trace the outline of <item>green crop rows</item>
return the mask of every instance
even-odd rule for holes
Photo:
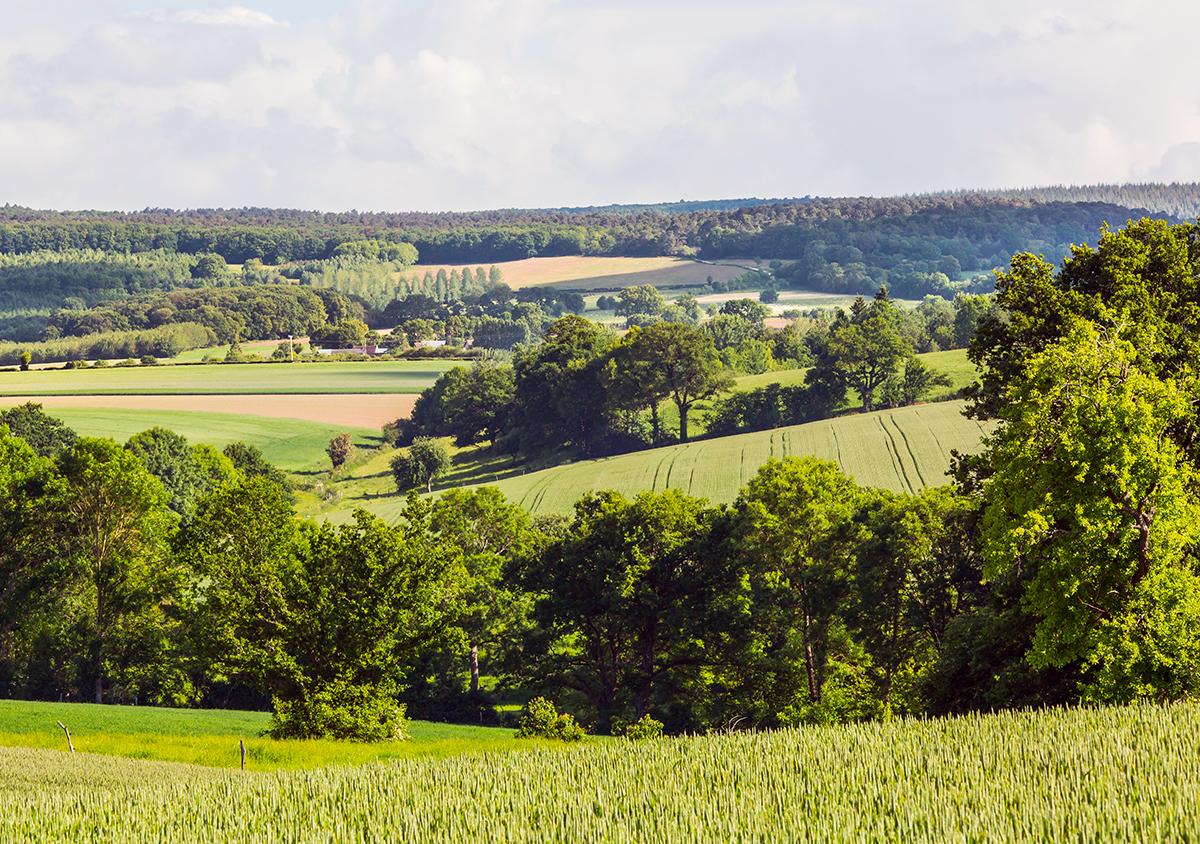
[[[233,772],[42,750],[0,748],[0,839],[8,842],[61,841],[507,841],[1110,841],[1191,840],[1200,828],[1200,707],[1188,705],[1062,710],[661,740],[589,742],[570,752],[548,749],[265,774]]]
[[[477,479],[479,485],[496,485],[507,497],[536,513],[568,513],[577,499],[590,490],[614,489],[628,495],[671,487],[714,502],[729,502],[767,460],[794,455],[810,455],[836,461],[862,485],[907,492],[947,483],[952,450],[968,453],[978,450],[984,429],[979,423],[962,415],[964,402],[953,401],[864,414],[853,414],[796,426],[696,441],[691,443],[563,465],[530,473]],[[378,499],[353,499],[330,517],[336,520],[349,518],[350,506],[362,506],[387,518],[395,518],[404,506],[403,497],[394,496]]]

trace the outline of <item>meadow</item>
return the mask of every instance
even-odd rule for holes
[[[76,753],[176,762],[220,768],[237,768],[240,764],[239,740],[247,747],[247,771],[258,771],[352,764],[417,756],[446,756],[472,752],[525,749],[530,743],[517,741],[511,729],[410,720],[408,741],[369,743],[328,740],[276,740],[262,736],[271,721],[269,712],[215,709],[175,709],[154,707],[0,700],[0,747],[30,747],[65,750],[68,745],[58,721],[68,726]]]
[[[21,396],[55,395],[224,394],[418,393],[435,381],[440,374],[463,362],[451,360],[402,360],[398,361],[375,361],[260,364],[170,365],[65,370],[0,371],[0,395]]]
[[[49,414],[62,420],[81,435],[111,438],[121,444],[134,434],[156,426],[166,427],[184,436],[192,443],[205,443],[220,448],[235,440],[259,446],[267,460],[290,472],[308,472],[329,468],[325,450],[331,438],[343,432],[350,433],[359,447],[378,445],[379,430],[327,425],[309,421],[261,417],[234,413],[220,413],[122,408],[54,408],[46,408]]]
[[[538,747],[525,752],[471,754],[274,773],[241,772],[29,748],[0,748],[0,840],[17,843],[51,840],[85,842],[281,840],[292,841],[547,841],[764,842],[787,841],[1185,841],[1200,829],[1200,706],[1185,704],[1014,712],[949,719],[909,720],[654,740],[589,742],[573,753]]]
[[[580,461],[536,470],[481,451],[462,452],[455,468],[434,487],[492,485],[535,514],[569,514],[576,500],[589,490],[614,489],[628,495],[671,487],[719,503],[731,502],[764,462],[772,458],[809,455],[834,461],[861,484],[904,493],[946,483],[952,450],[968,453],[978,450],[986,428],[962,415],[963,401],[949,401],[860,414],[851,414],[796,426],[714,438],[598,459]],[[383,454],[358,466],[337,485],[341,497],[334,507],[320,513],[335,521],[346,521],[359,506],[392,521],[404,507],[404,497],[397,495]],[[301,508],[306,514],[316,515],[322,508]]]

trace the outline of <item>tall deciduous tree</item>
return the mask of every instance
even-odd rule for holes
[[[1130,326],[1143,348],[1113,332],[1080,323],[1062,340],[1029,357],[1022,375],[1010,380],[1000,407],[1000,429],[987,441],[991,475],[985,482],[984,548],[992,577],[1019,566],[1030,571],[1024,602],[1040,618],[1029,657],[1035,666],[1080,662],[1094,671],[1089,693],[1100,699],[1123,700],[1149,695],[1182,696],[1200,691],[1200,583],[1193,554],[1200,531],[1197,469],[1173,435],[1194,419],[1195,376],[1185,369],[1177,378],[1162,378],[1145,370],[1154,366],[1153,334]]]
[[[701,329],[678,323],[660,323],[642,328],[631,343],[629,359],[640,362],[640,369],[653,370],[655,375],[650,386],[660,391],[675,404],[679,414],[680,440],[686,442],[688,437],[689,412],[696,401],[709,397],[731,385],[733,380],[725,370],[710,338]]]
[[[453,624],[463,631],[468,658],[469,690],[472,695],[478,694],[480,677],[480,651],[508,644],[519,634],[528,609],[527,595],[509,577],[511,563],[529,553],[535,539],[528,513],[518,505],[507,502],[496,487],[485,487],[475,490],[448,490],[432,506],[431,527],[444,551],[451,556],[450,580],[458,596],[455,606]]]
[[[830,327],[828,339],[821,349],[816,363],[809,373],[809,382],[815,384],[837,380],[858,392],[862,400],[864,413],[874,409],[877,391],[896,371],[898,365],[910,349],[897,328],[897,315],[894,304],[882,293],[869,303],[861,299],[856,302],[850,317],[837,320]]]
[[[138,630],[157,624],[161,600],[178,586],[177,573],[170,564],[168,544],[177,519],[167,508],[167,495],[161,483],[149,473],[137,457],[109,440],[84,438],[59,457],[59,468],[68,485],[61,504],[70,526],[69,543],[71,558],[78,567],[89,606],[87,625],[90,639],[95,703],[102,703],[108,674],[120,668],[120,646],[137,638]]]
[[[704,540],[716,515],[705,503],[670,489],[662,493],[645,493],[630,501],[614,492],[591,493],[577,503],[574,518],[563,536],[525,568],[522,582],[539,597],[529,652],[519,670],[532,684],[572,691],[583,699],[604,732],[618,715],[634,720],[658,706],[669,706],[671,702],[657,697],[663,689],[676,688],[715,656],[706,639],[721,635],[703,622],[714,591]]]
[[[736,550],[749,563],[756,604],[755,629],[746,650],[757,663],[754,670],[765,674],[786,675],[799,665],[802,675],[803,696],[798,701],[790,696],[795,684],[785,681],[777,684],[783,691],[781,698],[773,702],[771,716],[780,717],[787,708],[803,720],[830,718],[825,693],[840,607],[849,590],[854,535],[845,532],[864,494],[834,463],[808,458],[792,458],[768,462],[749,483],[736,503],[735,532]]]

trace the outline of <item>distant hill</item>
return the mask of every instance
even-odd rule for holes
[[[1095,202],[1121,206],[1134,210],[1140,209],[1169,215],[1179,220],[1193,220],[1200,217],[1200,182],[1186,183],[1144,183],[1055,186],[983,191],[968,191],[933,195],[991,197],[1044,203],[1049,202]]]

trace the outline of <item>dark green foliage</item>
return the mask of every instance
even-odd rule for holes
[[[240,442],[235,442],[227,445],[223,450],[223,455],[230,460],[234,467],[247,476],[253,478],[257,477],[264,478],[284,490],[290,492],[291,488],[291,483],[283,471],[266,460],[260,449],[256,446]]]
[[[363,346],[365,341],[368,329],[365,323],[360,320],[352,319],[346,319],[311,332],[310,339],[313,344],[320,347],[330,349],[343,349]]]
[[[130,438],[125,447],[139,458],[151,474],[158,478],[167,492],[171,509],[185,519],[191,515],[199,499],[211,490],[212,476],[207,473],[185,437],[159,426],[139,433]]]
[[[398,490],[402,492],[421,487],[431,493],[434,480],[446,471],[451,465],[450,455],[444,444],[435,439],[427,437],[416,437],[405,453],[396,456],[391,463],[391,468]]]
[[[574,446],[586,453],[597,449],[607,429],[608,416],[602,384],[602,372],[606,356],[615,343],[615,338],[603,328],[578,316],[567,316],[555,322],[548,330],[542,343],[537,346],[519,350],[514,358],[514,401],[509,421],[511,434],[521,452],[536,453],[565,445]]]
[[[711,435],[721,435],[747,431],[754,431],[800,424],[827,416],[834,409],[815,398],[811,389],[806,386],[785,386],[777,384],[771,384],[754,390],[735,392],[715,401],[706,422],[707,432]]]
[[[44,457],[50,457],[72,447],[78,439],[78,435],[60,420],[45,413],[42,409],[42,404],[27,402],[10,408],[0,409],[0,425],[6,426],[12,435],[21,438],[32,447],[35,452]]]
[[[178,323],[150,329],[94,333],[79,337],[63,337],[47,341],[18,344],[0,343],[0,365],[19,363],[28,368],[26,360],[36,363],[109,359],[116,358],[139,358],[147,355],[165,358],[173,357],[186,350],[212,345],[218,339],[212,330],[196,323]]]

